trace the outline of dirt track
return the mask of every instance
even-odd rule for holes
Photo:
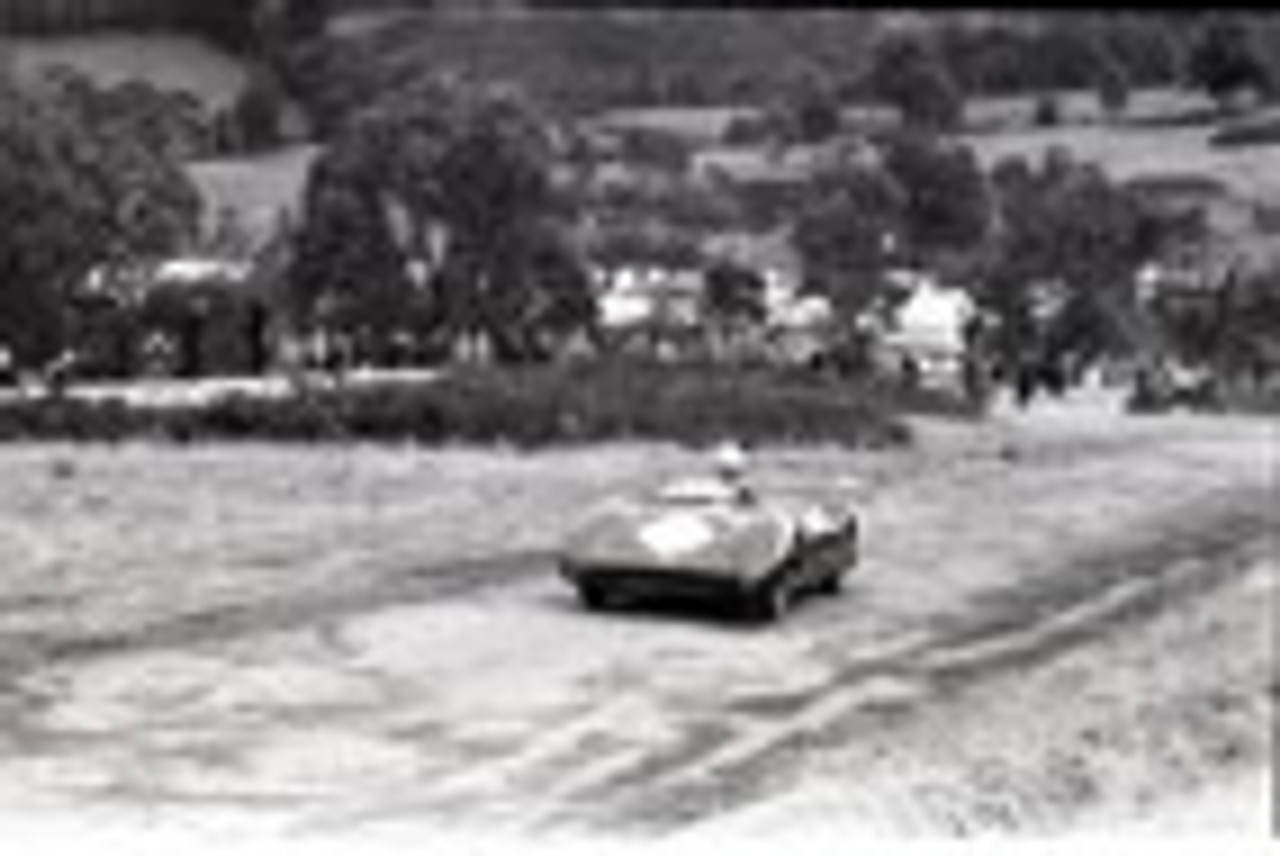
[[[843,482],[864,499],[866,559],[842,598],[807,603],[782,626],[757,630],[703,614],[586,615],[552,575],[543,551],[576,502],[689,463],[674,450],[555,454],[557,506],[517,456],[489,462],[478,478],[499,487],[485,499],[442,489],[433,502],[480,503],[471,529],[402,574],[394,560],[434,531],[393,502],[362,515],[329,505],[322,523],[242,549],[274,550],[289,576],[223,577],[223,592],[156,589],[165,557],[182,555],[198,570],[248,562],[234,545],[191,542],[241,525],[173,514],[174,533],[117,540],[84,499],[146,457],[136,450],[81,458],[40,450],[0,451],[13,502],[0,523],[43,572],[14,565],[0,609],[0,810],[245,828],[303,830],[323,835],[400,828],[650,836],[751,835],[821,828],[896,835],[1051,832],[1161,821],[1161,812],[1226,787],[1245,832],[1266,830],[1271,713],[1278,679],[1270,650],[1276,574],[1275,436],[1265,423],[1185,417],[1130,419],[1088,406],[1051,406],[1028,417],[1004,415],[985,428],[926,426],[921,450],[865,456],[780,450],[762,456],[760,480]],[[62,555],[37,533],[51,466],[70,460],[84,469],[61,508],[71,533],[100,547]],[[389,457],[377,458],[384,475],[363,470],[342,484],[367,496],[397,478]],[[138,583],[93,588],[86,579],[132,560]],[[361,520],[381,521],[369,540],[346,539],[337,558],[322,547]],[[345,573],[364,556],[383,562],[358,586]],[[512,531],[499,550],[489,540],[500,521]],[[420,454],[447,485],[448,466],[424,453]]]

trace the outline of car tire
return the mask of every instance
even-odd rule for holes
[[[747,603],[748,616],[754,623],[767,624],[775,623],[783,618],[789,612],[792,605],[793,593],[785,578],[779,577],[763,583],[749,595]]]
[[[602,611],[609,608],[612,602],[608,592],[604,587],[597,584],[580,583],[577,589],[580,602],[587,609],[591,611]]]
[[[828,596],[837,596],[843,591],[844,575],[843,570],[837,569],[820,581],[815,590],[819,595]]]

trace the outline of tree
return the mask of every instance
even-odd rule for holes
[[[235,144],[233,148],[245,152],[252,153],[277,147],[282,141],[282,130],[287,100],[284,90],[276,74],[264,65],[254,68],[245,85],[233,104],[230,120]]]
[[[1204,24],[1191,48],[1187,61],[1186,75],[1191,85],[1204,91],[1221,104],[1226,104],[1230,99],[1243,92],[1252,91],[1268,96],[1274,89],[1274,77],[1271,69],[1246,25],[1240,19],[1232,17],[1213,17]]]
[[[1148,346],[1143,340],[1134,288],[1136,270],[1161,252],[1170,240],[1182,237],[1182,222],[1149,209],[1129,190],[1112,182],[1097,168],[1055,152],[1036,169],[1021,161],[1006,161],[997,166],[992,179],[998,191],[1001,225],[982,299],[1000,320],[1000,347],[1006,362],[1026,362],[1028,352],[1038,354],[1034,359],[1058,362],[1068,357],[1081,363],[1101,354],[1123,352]]]
[[[135,140],[122,125],[94,122],[78,103],[68,103],[54,87],[30,92],[0,78],[0,339],[22,365],[44,366],[66,347],[66,315],[70,295],[96,265],[136,257],[154,257],[171,251],[193,237],[199,219],[200,197],[179,166]]]
[[[332,12],[330,0],[283,0],[280,13],[286,35],[291,42],[307,41],[321,37],[325,34],[329,18]]]
[[[1043,92],[1037,96],[1034,103],[1032,119],[1034,126],[1041,128],[1047,128],[1056,127],[1062,124],[1064,110],[1062,100],[1056,92]]]
[[[361,179],[359,168],[340,152],[325,152],[312,167],[306,188],[301,227],[295,239],[289,279],[292,308],[302,327],[316,326],[347,337],[373,351],[392,338],[395,328],[411,314],[412,293],[403,256],[373,188]]]
[[[810,144],[824,142],[838,135],[842,124],[840,100],[835,85],[827,74],[819,67],[806,65],[792,72],[781,95],[781,115],[790,138],[798,142]]]
[[[711,265],[705,272],[704,315],[726,326],[763,323],[767,316],[767,308],[765,299],[766,283],[759,273],[745,266],[729,261],[722,260]]]
[[[1130,97],[1130,75],[1128,69],[1104,43],[1098,42],[1096,46],[1096,58],[1094,74],[1094,83],[1100,105],[1107,116],[1114,118],[1120,116],[1127,109]]]
[[[332,289],[336,275],[326,268],[363,269],[390,239],[397,260],[371,279],[391,283],[401,278],[392,268],[414,265],[428,269],[427,281],[415,284],[430,307],[430,331],[451,343],[485,340],[500,359],[529,359],[538,355],[539,319],[565,317],[547,303],[579,300],[572,288],[585,288],[585,278],[564,275],[572,255],[564,226],[570,213],[550,177],[552,142],[548,129],[519,97],[438,78],[422,78],[390,93],[355,118],[329,148],[325,157],[332,178],[319,171],[312,179],[317,197],[302,231],[317,234],[305,245],[294,273],[301,292],[311,300]],[[367,236],[361,248],[346,248],[341,232],[348,229]],[[342,290],[366,288],[354,277],[342,279]],[[325,201],[325,184],[336,187],[333,200]],[[332,206],[334,213],[323,219],[319,213]]]
[[[874,52],[868,83],[873,94],[884,102],[898,108],[905,124],[911,127],[935,131],[947,131],[957,129],[963,121],[963,97],[950,71],[930,44],[915,36],[889,36],[878,43]]]
[[[847,322],[852,322],[880,296],[884,284],[882,275],[894,258],[902,239],[907,201],[904,191],[888,172],[881,168],[853,163],[842,163],[816,176],[811,184],[807,203],[793,229],[792,240],[803,262],[807,289],[829,298],[838,315]]]
[[[884,146],[885,167],[903,192],[905,237],[910,248],[926,260],[946,252],[962,252],[975,248],[987,237],[993,214],[993,204],[987,182],[975,153],[969,147],[927,134],[906,132],[892,136]]]

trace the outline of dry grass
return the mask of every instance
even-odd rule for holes
[[[0,660],[26,674],[13,684],[47,701],[16,720],[55,737],[82,727],[107,737],[56,756],[38,746],[6,781],[47,782],[50,771],[128,784],[139,770],[175,795],[274,793],[281,781],[307,784],[299,814],[430,823],[423,806],[450,804],[449,774],[477,789],[468,811],[520,809],[517,818],[600,812],[601,823],[652,819],[666,828],[732,804],[737,784],[796,791],[772,829],[796,829],[810,803],[805,775],[832,787],[821,817],[860,820],[871,810],[898,831],[969,832],[1057,828],[1102,805],[1130,805],[1214,782],[1219,772],[1255,770],[1262,745],[1266,670],[1264,588],[1272,568],[1250,575],[1222,572],[1223,585],[1183,592],[1181,580],[1216,581],[1220,573],[1178,571],[1183,547],[1195,564],[1204,543],[1233,550],[1231,514],[1250,522],[1239,543],[1252,542],[1271,456],[1265,424],[1239,419],[1130,419],[1063,407],[997,417],[989,426],[930,425],[922,448],[868,454],[826,449],[765,449],[757,459],[762,480],[820,480],[859,502],[868,531],[863,567],[844,598],[817,604],[771,632],[743,633],[689,621],[583,616],[537,555],[594,499],[684,471],[696,460],[672,447],[629,445],[540,453],[364,448],[0,448]],[[209,634],[148,632],[177,618],[239,615],[267,603],[290,607],[300,622],[262,620],[253,636],[215,625]],[[634,791],[603,786],[580,806],[562,786],[600,762],[643,763]],[[12,663],[39,644],[116,635],[131,643],[110,657]],[[708,721],[733,742],[707,756],[695,752]],[[1114,592],[1143,591],[1148,613],[1116,612]],[[587,735],[609,738],[584,755],[545,753]],[[465,597],[446,596],[426,583],[466,578]],[[431,760],[422,774],[401,778],[404,754]],[[352,756],[371,765],[358,780],[341,763]],[[207,762],[212,747],[244,766]],[[243,732],[245,704],[253,714],[253,740]]]
[[[181,449],[137,445],[116,448],[10,447],[0,451],[0,544],[5,545],[0,578],[0,637],[68,638],[111,634],[234,606],[399,586],[441,564],[549,548],[582,506],[684,457],[674,450],[634,447],[525,456],[496,452],[349,447],[318,450],[253,447]]]

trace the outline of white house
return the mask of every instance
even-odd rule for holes
[[[926,274],[902,273],[897,280],[910,290],[905,300],[892,311],[880,335],[879,348],[882,358],[890,367],[917,372],[922,379],[946,381],[960,378],[966,352],[966,329],[977,313],[977,308],[972,298],[962,289],[946,286]]]

